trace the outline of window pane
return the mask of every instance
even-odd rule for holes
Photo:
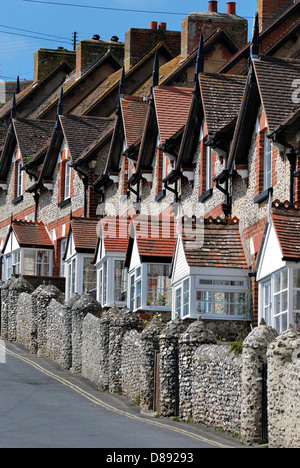
[[[148,265],[147,270],[147,306],[171,306],[171,285],[169,276],[170,266],[168,265]]]
[[[120,302],[125,302],[127,297],[127,271],[124,267],[124,261],[116,260],[115,263],[115,301]]]
[[[299,288],[300,290],[300,270],[298,269],[294,269],[293,272],[293,287],[295,288]]]
[[[94,267],[91,262],[91,258],[87,257],[84,257],[83,262],[83,292],[85,293],[91,291],[93,291],[96,287],[96,282],[95,271]]]
[[[281,289],[281,277],[280,273],[279,273],[275,275],[274,280],[274,291],[275,293],[280,291]]]
[[[183,317],[189,315],[189,304],[190,298],[189,283],[190,283],[189,279],[183,282]]]
[[[131,310],[134,310],[134,305],[135,287],[135,279],[133,274],[130,279],[130,306]]]
[[[293,294],[293,309],[296,310],[300,310],[300,291],[294,291]]]
[[[141,306],[141,282],[140,280],[136,282],[136,308],[142,307]]]
[[[176,316],[180,318],[181,316],[181,288],[180,288],[176,290],[175,295],[175,308]]]

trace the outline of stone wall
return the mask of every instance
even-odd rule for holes
[[[185,421],[198,423],[232,433],[240,434],[241,440],[248,445],[268,443],[270,447],[296,448],[300,446],[299,424],[300,420],[300,333],[291,328],[280,336],[263,322],[249,334],[241,346],[242,352],[235,353],[230,343],[218,341],[212,330],[201,319],[191,323],[179,320],[168,322],[157,316],[149,322],[142,321],[138,315],[127,309],[119,310],[114,307],[105,313],[98,302],[90,295],[76,296],[66,304],[63,295],[55,286],[43,285],[33,291],[32,286],[22,277],[0,285],[1,301],[1,339],[22,343],[32,353],[53,359],[64,369],[83,376],[96,384],[99,389],[124,395],[140,406],[141,410],[155,411],[162,417],[177,417]]]

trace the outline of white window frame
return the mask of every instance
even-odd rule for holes
[[[64,200],[68,200],[70,198],[71,194],[71,160],[67,160],[65,163],[65,172],[64,191]]]
[[[195,310],[197,315],[206,318],[234,320],[250,319],[249,314],[250,310],[249,306],[248,287],[247,281],[243,278],[227,276],[223,277],[219,276],[210,277],[199,275],[195,276]],[[242,304],[244,304],[244,310],[241,314],[221,313],[211,313],[197,310],[197,292],[207,293],[207,297],[209,297],[211,293],[240,294],[244,296]],[[241,283],[240,285],[222,284],[227,282],[236,283]],[[230,304],[234,304],[234,302],[226,302],[224,304],[228,305]],[[214,303],[211,301],[207,301],[207,305]],[[207,283],[211,281],[211,285]],[[207,284],[204,284],[206,280]],[[220,306],[222,303],[220,300]]]
[[[177,286],[173,288],[173,309],[174,311],[173,318],[179,318],[183,319],[189,317],[190,317],[191,305],[190,300],[191,302],[191,281],[190,276],[182,280]],[[180,305],[178,300],[180,297]]]
[[[206,149],[206,191],[211,190],[212,186],[212,148],[209,146],[207,146]]]
[[[5,280],[9,279],[13,274],[17,275],[21,274],[21,261],[22,255],[21,248],[17,250],[13,251],[5,256],[4,258],[4,262],[5,268],[4,267],[5,275]]]
[[[66,263],[64,260],[65,253],[67,244],[67,238],[61,240],[60,249],[60,276],[62,277],[66,277]]]
[[[97,295],[98,301],[101,305],[103,307],[107,305],[108,299],[108,280],[109,276],[108,271],[108,259],[105,259],[97,268]]]
[[[288,265],[274,272],[265,278],[262,278],[259,282],[259,319],[263,318],[268,325],[276,329],[279,334],[280,334],[287,330],[290,324],[295,323],[295,318],[294,314],[300,314],[300,268],[293,265]],[[269,286],[270,290],[270,299],[269,303],[270,311],[265,304],[265,289]],[[276,286],[276,281],[278,278],[280,274],[280,290]],[[298,272],[298,285],[295,285],[295,272]],[[287,279],[285,284],[283,280],[283,274],[286,274]],[[266,310],[270,313],[267,315]],[[297,310],[297,303],[299,307]]]
[[[160,263],[146,262],[148,263],[142,263],[138,265],[132,270],[129,271],[128,278],[128,295],[127,304],[129,308],[135,310],[140,310],[171,311],[172,307],[171,302],[172,295],[171,286],[171,280],[169,283],[169,304],[163,305],[149,305],[148,296],[148,265],[161,265],[166,266],[170,269],[170,264]],[[140,289],[140,294],[137,293]]]
[[[265,133],[264,142],[264,191],[269,189],[272,185],[272,144],[269,138],[268,139],[266,134]]]
[[[17,166],[17,198],[21,197],[23,194],[23,189],[24,173],[22,169],[23,165],[22,161],[18,161]]]

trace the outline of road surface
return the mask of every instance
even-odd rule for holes
[[[196,424],[188,424],[141,414],[140,409],[124,397],[98,391],[92,383],[80,377],[75,377],[69,372],[62,371],[56,363],[48,359],[42,359],[28,353],[26,349],[19,345],[0,341],[0,396],[0,448],[106,448],[105,455],[108,462],[117,462],[115,457],[122,456],[122,449],[149,449],[153,451],[134,451],[135,455],[143,453],[147,458],[153,452],[153,463],[156,455],[154,449],[172,449],[184,455],[189,449],[210,448],[242,448],[237,440]],[[138,460],[130,460],[135,467],[142,461]]]

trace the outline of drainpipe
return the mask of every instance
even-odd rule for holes
[[[277,143],[284,147],[288,149],[287,157],[289,161],[290,165],[290,203],[293,204],[294,200],[294,178],[300,176],[300,170],[299,170],[295,172],[297,154],[294,147],[279,137],[278,138],[278,133],[283,130],[283,126],[278,126],[274,131],[269,134],[267,134],[267,137],[273,141],[273,143]]]

